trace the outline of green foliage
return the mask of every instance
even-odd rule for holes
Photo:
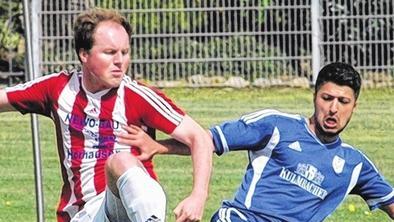
[[[283,88],[261,89],[165,89],[166,94],[186,110],[189,114],[206,128],[225,120],[234,119],[245,113],[264,108],[273,108],[288,112],[296,112],[308,116],[312,114],[312,91],[308,90]],[[33,161],[31,145],[30,120],[28,115],[24,116],[14,113],[2,113],[0,117],[0,222],[16,222],[35,221],[35,207],[33,172]],[[394,185],[394,172],[392,168],[394,161],[394,150],[392,144],[392,133],[394,129],[394,89],[385,90],[368,90],[361,93],[358,107],[347,129],[343,133],[342,137],[344,141],[357,147],[367,154],[390,183]],[[227,155],[214,158],[214,169],[210,189],[210,195],[205,207],[204,217],[202,221],[206,222],[219,206],[222,200],[232,198],[241,181],[247,162],[247,156],[245,152],[234,152]],[[156,156],[154,160],[156,169],[161,183],[165,189],[168,199],[167,221],[175,221],[172,211],[179,202],[190,192],[192,182],[191,157],[167,156]],[[55,221],[55,211],[60,193],[61,177],[55,140],[54,126],[49,119],[40,117],[40,130],[43,164],[45,207],[45,213],[46,221]],[[357,197],[350,197],[326,220],[330,222],[340,221],[351,222],[390,221],[388,217],[380,211],[370,213],[364,201]],[[165,138],[164,134],[159,134],[158,138]]]
[[[225,73],[229,76],[241,76],[247,79],[252,80],[259,77],[271,77],[275,73],[283,73],[292,72],[292,68],[288,61],[277,61],[271,58],[276,58],[284,56],[277,48],[269,47],[254,36],[231,36],[229,37],[221,37],[209,38],[209,40],[202,40],[188,37],[182,38],[173,38],[168,41],[160,42],[146,40],[142,45],[132,44],[133,48],[133,60],[141,58],[154,60],[163,59],[173,60],[178,59],[187,59],[191,62],[179,64],[174,62],[152,63],[147,64],[146,70],[142,71],[146,79],[153,80],[164,80],[173,79],[168,76],[157,76],[157,70],[161,70],[161,73],[168,73],[170,75],[176,72],[178,65],[180,70],[188,70],[181,73],[175,78],[184,78],[193,74],[200,74],[210,76]],[[249,57],[250,61],[243,61]]]
[[[23,16],[22,10],[22,6],[21,2],[6,1],[0,5],[0,60],[5,61],[7,64],[9,60],[13,60],[14,62],[12,69],[16,67],[23,68],[24,64],[23,60],[24,56],[24,41],[22,23]],[[0,67],[0,69],[8,69],[8,67]]]
[[[155,0],[148,1],[144,0],[136,0],[131,3],[125,3],[121,1],[111,0],[98,1],[96,7],[109,8],[113,8],[117,9],[121,11],[125,9],[128,10],[133,10],[133,12],[129,14],[128,13],[132,27],[139,27],[134,29],[139,32],[134,34],[161,33],[172,33],[180,31],[178,30],[184,31],[190,28],[188,24],[190,24],[185,12],[183,9],[185,8],[184,1],[180,0],[167,1]],[[155,10],[159,10],[161,12],[153,11]]]
[[[0,43],[3,50],[12,49],[10,50],[15,50],[19,44],[19,41],[20,43],[22,37],[17,33],[13,32],[8,26],[6,23],[0,23]]]
[[[0,10],[1,14],[0,19],[0,45],[1,49],[11,50],[16,49],[20,42],[23,37],[19,31],[21,30],[21,20],[22,6],[20,3],[8,1],[0,5]]]

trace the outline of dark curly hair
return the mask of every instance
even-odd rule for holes
[[[315,94],[323,84],[328,82],[332,82],[338,85],[344,86],[348,86],[353,89],[356,99],[358,98],[361,87],[361,79],[360,75],[351,65],[344,63],[339,62],[335,62],[324,66],[320,71],[317,78],[315,85]]]

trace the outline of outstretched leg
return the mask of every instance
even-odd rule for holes
[[[130,220],[134,222],[160,221],[165,222],[166,200],[165,194],[159,183],[155,180],[151,178],[144,168],[141,162],[131,154],[126,152],[121,152],[111,156],[106,162],[106,166],[107,184],[110,190],[116,197],[120,198],[124,208],[125,209]]]

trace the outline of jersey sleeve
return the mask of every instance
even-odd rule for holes
[[[271,137],[274,130],[275,125],[276,117],[272,115],[266,115],[268,116],[261,115],[262,111],[243,116],[237,120],[229,121],[225,122],[220,125],[212,127],[210,131],[212,135],[215,147],[215,151],[217,155],[221,155],[230,151],[243,150],[255,150],[262,149],[267,143]],[[252,116],[256,116],[256,118],[249,118]]]
[[[360,174],[359,178],[356,185],[351,192],[353,194],[357,194],[361,196],[367,203],[370,209],[373,210],[389,204],[394,203],[394,191],[393,187],[389,184],[379,172],[372,162],[363,154],[361,154],[363,159],[363,165]]]
[[[185,114],[185,112],[180,108],[170,99],[162,92],[155,88],[146,86],[138,82],[134,82],[130,85],[130,89],[135,92],[137,96],[133,99],[126,98],[126,101],[132,101],[136,107],[136,110],[141,119],[142,124],[159,130],[168,134],[171,134],[175,129],[182,121]]]
[[[51,90],[54,86],[58,85],[56,79],[57,74],[53,74],[46,76],[40,77],[32,81],[31,81],[11,87],[6,87],[6,91],[9,103],[17,110],[23,114],[30,113],[34,113],[41,114],[46,116],[50,116],[50,109],[48,109],[51,95]]]

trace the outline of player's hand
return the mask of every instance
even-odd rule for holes
[[[176,217],[176,222],[197,222],[202,220],[204,206],[206,199],[206,195],[195,195],[191,194],[191,195],[178,204],[178,206],[174,209],[175,219]]]
[[[123,126],[123,128],[128,133],[120,133],[116,134],[118,142],[124,144],[132,146],[139,148],[140,152],[140,155],[136,157],[142,161],[150,159],[157,153],[159,152],[159,148],[160,148],[159,144],[148,135],[144,130],[137,126],[133,125],[128,125],[130,126]]]

